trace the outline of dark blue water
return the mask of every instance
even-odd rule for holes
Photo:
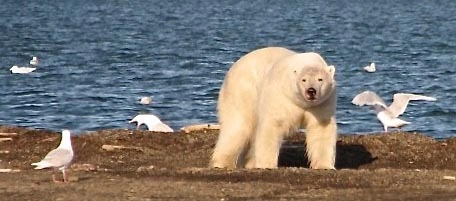
[[[221,1],[169,1],[35,1],[29,2],[3,1],[0,10],[0,124],[57,130],[68,128],[78,133],[102,129],[121,128],[134,128],[126,122],[139,112],[150,112],[156,114],[172,127],[176,129],[188,124],[208,122],[216,122],[216,105],[217,95],[224,76],[231,63],[247,52],[263,46],[283,46],[298,51],[315,51],[321,53],[329,63],[336,66],[339,98],[337,113],[340,133],[366,133],[382,131],[382,127],[370,110],[352,105],[350,101],[358,93],[368,89],[376,91],[389,103],[394,92],[412,92],[438,97],[438,102],[416,102],[411,104],[402,118],[413,123],[403,128],[408,131],[417,131],[439,138],[455,136],[456,65],[456,1],[449,0],[433,1],[323,1]],[[37,56],[41,62],[37,71],[26,75],[9,74],[9,68],[13,65],[27,65],[32,56]],[[364,73],[361,68],[375,61],[378,71],[374,74]],[[144,106],[137,103],[140,96],[153,96],[153,105]]]

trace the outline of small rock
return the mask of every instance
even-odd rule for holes
[[[68,181],[71,182],[78,182],[79,181],[79,177],[75,176],[69,176]]]
[[[0,142],[12,141],[14,139],[10,138],[0,138]]]
[[[195,125],[191,125],[183,127],[179,130],[186,132],[184,133],[189,133],[195,131],[204,131],[202,132],[207,133],[207,130],[216,130],[220,129],[220,125],[218,124],[199,124]]]
[[[95,171],[97,169],[94,165],[90,164],[73,164],[72,166],[71,164],[71,169],[77,171],[81,170],[86,171]]]
[[[456,180],[456,177],[454,176],[443,176],[444,181],[445,180],[449,180],[453,181]]]
[[[17,133],[0,133],[0,136],[13,136],[17,135]]]
[[[146,166],[142,166],[137,169],[137,172],[141,172],[153,169],[156,168],[152,165],[151,165],[147,167]]]
[[[110,145],[102,145],[102,149],[106,150],[107,151],[112,151],[117,149],[121,149],[125,148],[124,146]]]
[[[118,149],[119,150],[129,149],[132,150],[143,151],[141,147],[128,146],[128,147],[120,145],[102,145],[102,147],[101,148],[107,151],[113,151]]]
[[[16,169],[0,169],[0,173],[11,173],[20,172],[20,170]]]

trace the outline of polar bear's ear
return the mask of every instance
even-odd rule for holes
[[[329,65],[331,66],[328,66],[328,71],[329,69],[328,73],[329,72],[332,78],[334,78],[335,72],[335,67],[333,65]]]

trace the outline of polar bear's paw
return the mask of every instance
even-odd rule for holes
[[[210,166],[211,168],[228,169],[234,169],[236,166],[235,162],[231,162],[227,160],[220,160],[212,159],[211,164],[210,162]]]
[[[316,161],[315,163],[311,163],[310,168],[313,169],[332,170],[336,170],[333,164],[334,163],[325,163],[322,161]]]

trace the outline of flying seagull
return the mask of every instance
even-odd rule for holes
[[[139,129],[142,124],[145,124],[148,128],[149,131],[164,132],[173,132],[173,129],[171,128],[167,125],[162,122],[159,118],[154,115],[150,114],[140,114],[136,116],[128,123],[137,123],[137,129]]]
[[[376,113],[378,118],[383,125],[385,133],[388,127],[395,127],[397,128],[411,123],[400,119],[399,120],[398,116],[404,113],[409,102],[410,101],[420,100],[431,101],[436,101],[436,98],[420,95],[405,93],[400,93],[394,94],[393,98],[393,102],[388,106],[386,104],[375,92],[369,91],[365,91],[353,97],[352,103],[359,106],[363,106],[365,105],[372,106]]]
[[[65,170],[69,165],[73,158],[73,151],[71,143],[70,132],[69,130],[63,130],[62,132],[62,136],[60,144],[57,148],[49,152],[42,161],[35,163],[30,164],[37,167],[34,168],[36,169],[53,168],[62,171],[63,177],[64,182],[68,182],[67,176],[66,175]],[[53,173],[52,177],[54,182],[59,182],[55,179],[55,175]]]

